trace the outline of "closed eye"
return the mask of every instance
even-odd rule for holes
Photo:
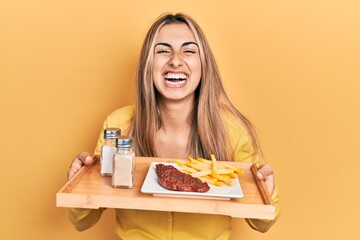
[[[194,54],[197,52],[194,50],[185,50],[184,53],[189,54]]]
[[[169,50],[165,50],[161,49],[162,50],[158,50],[155,52],[161,54],[164,53],[162,54],[166,53],[170,53],[170,51]]]

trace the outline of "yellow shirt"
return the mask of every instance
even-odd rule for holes
[[[230,235],[231,219],[229,216],[205,214],[184,213],[176,212],[152,211],[125,209],[115,209],[116,213],[116,232],[120,239],[133,240],[164,240],[169,239],[176,240],[215,239],[219,240],[228,239]],[[245,130],[237,123],[233,117],[227,115],[225,125],[230,135],[231,146],[234,150],[234,161],[262,163],[260,159],[254,159],[252,144]],[[81,209],[75,208],[68,211],[68,216],[70,220],[76,228],[81,231],[93,226],[99,219],[104,209]],[[103,128],[116,127],[122,129],[122,135],[129,133],[134,112],[134,106],[128,106],[117,110],[108,116],[104,123]],[[268,220],[246,219],[249,225],[256,230],[263,232],[267,231],[279,216],[278,192],[275,187],[272,197],[273,202],[276,208],[276,216],[275,220]],[[100,154],[102,145],[104,142],[103,135],[103,131],[101,131],[94,154]]]

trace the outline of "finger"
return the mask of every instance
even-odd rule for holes
[[[89,165],[93,162],[93,158],[87,152],[83,152],[76,156],[75,158],[71,164],[68,173],[68,179],[70,179],[80,170],[83,165]]]
[[[260,165],[258,172],[257,171],[257,176],[260,180],[264,180],[265,185],[270,195],[272,195],[274,188],[274,176],[272,168],[270,165],[262,165],[261,167]]]
[[[67,179],[69,180],[75,175],[76,171],[77,170],[71,169],[69,169]]]
[[[84,165],[90,165],[93,161],[93,159],[88,152],[84,152],[80,153],[77,157]]]
[[[77,157],[76,157],[71,164],[68,172],[68,179],[72,178],[75,174],[76,172],[80,170],[80,168],[85,164]]]
[[[274,180],[273,175],[269,175],[269,176],[265,181],[265,185],[270,195],[272,195],[274,188]]]
[[[270,165],[261,165],[258,170],[257,175],[257,177],[261,180],[265,180],[269,177],[273,175],[273,171]]]

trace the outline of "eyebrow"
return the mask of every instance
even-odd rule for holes
[[[198,47],[199,47],[197,43],[195,42],[189,41],[191,42],[185,42],[180,46],[182,47],[194,44],[195,45]],[[169,43],[165,43],[161,42],[159,44],[158,42],[155,46],[155,47],[159,45],[168,47],[172,47]]]

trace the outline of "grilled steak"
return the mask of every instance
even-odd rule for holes
[[[203,182],[199,179],[195,178],[190,175],[181,172],[171,165],[157,164],[156,167],[156,172],[159,178],[159,184],[163,187],[170,190],[190,192],[205,192],[209,191],[210,187],[207,183]]]

